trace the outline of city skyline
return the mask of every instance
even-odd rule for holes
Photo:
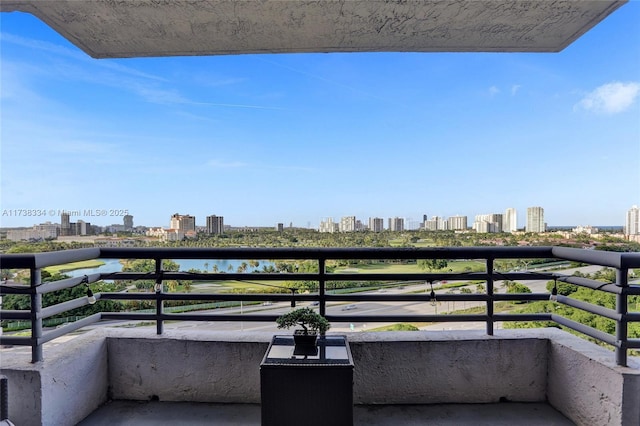
[[[544,206],[548,226],[623,226],[628,207],[640,204],[640,51],[640,2],[629,2],[558,54],[500,53],[378,53],[254,55],[92,60],[32,15],[17,13],[1,13],[1,187],[0,210],[19,210],[128,211],[140,225],[166,226],[167,203],[197,217],[202,227],[206,216],[218,211],[229,224],[272,227],[277,223],[316,228],[323,217],[355,216],[364,222],[370,217],[419,219],[424,215],[446,217],[504,212],[509,206],[518,210],[518,228],[524,227],[528,206]],[[0,227],[30,226],[59,217],[0,216]],[[122,217],[86,217],[88,223],[122,223]]]
[[[334,228],[342,232],[369,228],[383,230],[389,230],[398,227],[404,230],[415,230],[423,228],[429,230],[452,230],[473,229],[479,232],[509,232],[523,230],[529,232],[545,232],[545,228],[586,226],[631,228],[636,234],[639,208],[634,204],[624,213],[623,224],[602,224],[582,223],[548,224],[545,217],[544,208],[539,206],[527,207],[524,214],[518,215],[516,208],[508,208],[501,212],[470,215],[432,216],[422,213],[422,220],[402,216],[382,217],[371,215],[364,217],[353,216],[321,217],[316,225],[309,221],[305,224],[295,225],[290,221],[290,226],[320,230],[320,232],[333,232]],[[98,223],[84,220],[93,218],[81,214],[89,212],[94,213],[101,210],[77,211],[57,210],[59,222],[50,220],[36,221],[28,225],[12,226],[1,225],[2,229],[39,227],[43,225],[59,225],[63,237],[65,232],[78,224],[99,226],[105,228],[116,226],[126,230],[138,227],[164,229],[176,229],[195,232],[198,228],[207,232],[217,234],[227,226],[238,228],[247,227],[261,227],[268,228],[284,226],[282,222],[269,225],[258,225],[247,223],[224,224],[224,215],[207,214],[203,223],[197,223],[198,215],[172,213],[165,224],[134,223],[134,216],[128,213],[120,218],[122,223]],[[0,210],[0,216],[7,216],[7,210]],[[485,222],[480,229],[476,229],[476,225]],[[97,218],[108,216],[102,213]],[[531,226],[535,227],[530,231],[526,229]],[[475,221],[468,219],[475,217]]]

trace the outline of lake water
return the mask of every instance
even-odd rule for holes
[[[249,263],[245,260],[211,260],[179,259],[174,261],[180,266],[180,271],[187,271],[191,269],[197,269],[202,271],[213,272],[214,265],[217,265],[219,272],[236,272],[238,267],[244,262]],[[119,259],[97,259],[106,263],[99,267],[78,269],[65,272],[68,276],[75,277],[97,273],[105,273],[118,272],[122,271],[122,265]],[[247,272],[252,272],[256,269],[261,271],[263,266],[273,265],[271,261],[261,260],[258,268],[247,267]]]

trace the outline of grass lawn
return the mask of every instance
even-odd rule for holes
[[[387,273],[391,274],[400,273],[417,273],[430,272],[427,270],[422,269],[416,264],[393,264],[375,263],[377,264],[351,266],[346,268],[338,268],[334,271],[337,273],[344,272],[355,273],[359,272],[374,273]],[[468,271],[469,272],[481,272],[485,270],[485,265],[483,262],[475,261],[450,261],[447,267],[441,270],[435,270],[432,272],[450,272],[460,273]]]
[[[198,282],[192,284],[191,293],[210,293],[214,292],[218,293],[249,292],[270,292],[273,288],[269,286],[276,286],[280,284],[278,282],[254,280],[247,282],[228,280],[224,281]],[[177,292],[185,291],[183,287],[179,286]]]
[[[61,265],[50,266],[43,269],[51,274],[60,273],[65,273],[63,272],[79,269],[89,268],[93,268],[101,266],[105,264],[105,262],[98,260],[88,260],[84,261],[75,262]]]

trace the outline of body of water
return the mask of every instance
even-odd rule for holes
[[[188,271],[191,269],[195,269],[212,273],[214,270],[214,265],[216,265],[219,272],[236,272],[239,266],[244,262],[249,263],[245,260],[212,260],[190,259],[180,259],[174,260],[179,266],[181,271]],[[122,265],[119,259],[98,259],[106,263],[99,267],[78,269],[65,272],[64,274],[75,277],[97,273],[105,273],[118,272],[122,271]],[[263,266],[273,265],[272,261],[260,260],[260,265],[256,268],[249,266],[247,272],[252,272],[255,270],[262,270]]]

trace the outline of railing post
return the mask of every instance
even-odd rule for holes
[[[163,289],[162,268],[162,259],[155,259],[156,263],[155,267],[156,277],[155,285],[156,303],[156,318],[157,334],[160,335],[163,333],[163,322],[161,318],[163,311],[163,304],[162,293]]]
[[[319,288],[319,314],[325,317],[326,311],[325,288],[325,281],[324,277],[326,264],[326,259],[320,257],[318,260]]]
[[[38,342],[41,338],[43,333],[43,329],[41,313],[42,307],[42,294],[37,292],[37,288],[41,283],[41,268],[32,268],[30,272],[30,294],[31,312],[30,312],[32,348],[32,363],[38,362],[43,360],[43,353],[42,344]]]
[[[623,366],[627,366],[627,351],[628,325],[626,316],[628,313],[628,296],[625,290],[628,285],[628,268],[623,268],[621,269],[616,269],[616,285],[623,288],[621,293],[616,295],[616,305],[617,313],[620,315],[620,319],[616,321],[616,340],[619,346],[615,348],[617,365]]]
[[[9,422],[9,418],[8,399],[9,398],[8,391],[8,378],[5,376],[0,376],[0,424],[13,425]]]
[[[488,299],[486,303],[487,314],[488,316],[486,328],[488,335],[494,335],[494,327],[493,318],[494,310],[493,287],[493,276],[494,258],[487,258],[487,273],[488,275],[486,284],[487,284],[486,292],[487,292]]]

